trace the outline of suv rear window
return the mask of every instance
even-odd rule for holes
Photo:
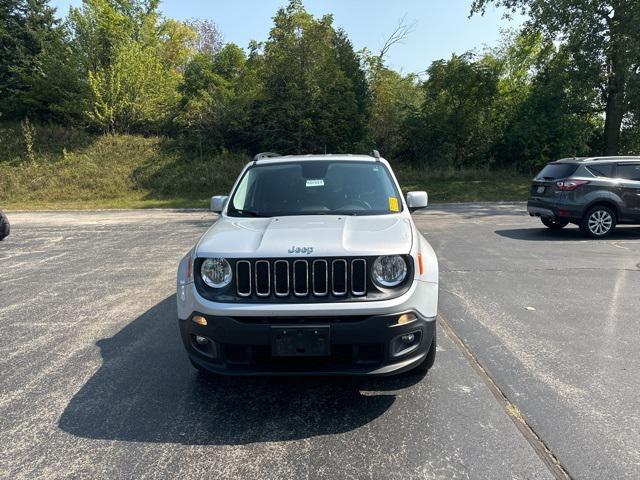
[[[590,165],[586,168],[594,175],[600,177],[613,177],[613,172],[614,164],[599,164],[595,165]]]
[[[619,178],[631,180],[640,181],[640,163],[632,164],[618,165],[616,172],[616,176]]]
[[[546,165],[536,177],[537,180],[554,180],[566,178],[575,172],[578,166],[577,164],[563,163],[551,163]]]

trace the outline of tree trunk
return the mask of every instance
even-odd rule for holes
[[[624,112],[624,83],[619,81],[613,73],[609,80],[609,85],[607,92],[605,127],[604,133],[605,147],[605,155],[610,156],[618,155],[619,151],[620,134]]]
[[[614,156],[619,154],[620,133],[623,119],[625,112],[625,91],[626,75],[624,59],[624,52],[621,42],[625,40],[619,36],[617,31],[615,19],[612,19],[611,27],[611,40],[608,76],[607,96],[606,100],[604,140],[605,140],[605,155],[610,156]]]

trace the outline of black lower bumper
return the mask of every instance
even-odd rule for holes
[[[574,205],[558,203],[554,203],[537,199],[530,199],[527,204],[527,210],[530,216],[549,218],[555,220],[561,220],[563,219],[575,222],[580,220],[582,216],[582,209]]]
[[[297,318],[249,317],[229,317],[211,316],[195,313],[188,319],[179,321],[182,339],[191,360],[198,366],[214,373],[230,375],[384,375],[397,374],[412,369],[423,361],[432,347],[435,331],[435,318],[422,318],[412,312],[405,312],[410,315],[399,314],[378,316],[312,317]],[[320,327],[323,332],[328,332],[329,345],[325,353],[312,355],[280,356],[273,345],[274,331],[311,329],[315,326]],[[193,321],[194,316],[203,317],[208,325],[202,325]],[[414,342],[406,343],[412,337]]]

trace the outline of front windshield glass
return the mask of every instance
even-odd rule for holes
[[[402,211],[402,204],[400,196],[385,165],[377,162],[315,161],[305,161],[253,166],[245,172],[229,204],[228,215],[263,217],[293,215],[376,215],[396,213]]]

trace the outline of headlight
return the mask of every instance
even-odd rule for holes
[[[205,284],[213,288],[219,289],[228,286],[232,279],[232,270],[228,261],[223,258],[209,258],[204,261],[201,266],[201,277]]]
[[[400,256],[394,255],[392,256],[382,256],[377,258],[373,264],[372,273],[373,280],[378,284],[384,287],[395,287],[402,283],[406,277],[407,273],[407,266],[406,261]]]

